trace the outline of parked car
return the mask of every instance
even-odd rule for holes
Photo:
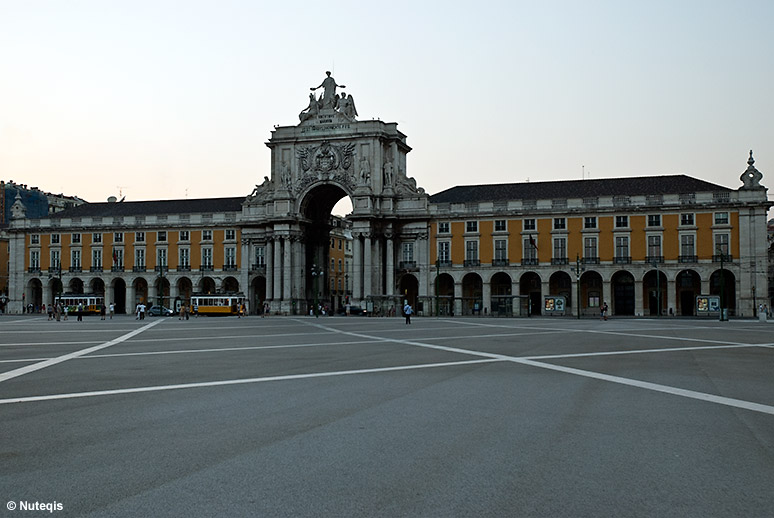
[[[172,316],[175,314],[173,310],[162,306],[153,305],[147,312],[148,316]]]
[[[367,316],[368,313],[367,310],[359,306],[351,305],[349,308],[349,314],[359,316]],[[337,313],[340,315],[346,315],[346,308],[347,307],[343,306],[338,309]]]

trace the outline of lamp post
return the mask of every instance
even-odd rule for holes
[[[163,287],[164,275],[164,270],[165,266],[163,262],[160,262],[159,267],[159,272],[158,281],[159,285],[158,290],[158,301],[160,316],[163,316],[162,308],[164,307],[163,305],[164,285]]]
[[[717,251],[720,256],[721,269],[720,272],[720,315],[719,320],[722,321],[724,320],[724,254],[721,246],[717,246]]]
[[[570,269],[576,274],[577,309],[577,318],[580,319],[581,315],[581,299],[580,280],[581,274],[586,268],[581,266],[581,262],[578,254],[576,254],[576,266],[574,269]]]
[[[313,279],[314,301],[313,311],[316,318],[319,318],[318,307],[318,277],[322,275],[323,271],[314,263],[311,268],[311,274]]]
[[[657,308],[657,317],[660,317],[661,310],[660,291],[660,273],[658,267],[658,259],[654,258],[651,265],[655,268],[657,280],[657,290],[656,294]]]

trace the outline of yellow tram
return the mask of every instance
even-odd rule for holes
[[[67,307],[68,313],[73,314],[77,312],[79,304],[82,304],[84,314],[99,314],[101,307],[104,303],[104,296],[93,294],[64,294],[56,297],[55,301],[63,307]]]
[[[241,293],[236,293],[232,294],[196,294],[191,296],[191,306],[193,314],[203,315],[220,316],[237,315],[242,307],[245,303],[245,296]]]

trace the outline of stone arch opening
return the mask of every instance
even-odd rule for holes
[[[483,282],[481,276],[476,273],[467,273],[462,280],[462,314],[466,315],[483,314]]]
[[[564,296],[566,303],[566,307],[572,307],[572,280],[569,274],[558,270],[557,272],[553,273],[549,279],[549,295],[560,296]]]
[[[305,287],[303,295],[306,299],[306,306],[314,304],[316,300],[321,301],[330,300],[332,291],[328,267],[330,260],[331,218],[333,208],[349,194],[341,187],[332,183],[322,183],[312,188],[302,196],[299,206],[299,213],[301,217],[301,240],[305,247],[304,254],[305,265],[304,270]]]
[[[113,281],[113,301],[115,305],[115,312],[118,314],[122,314],[126,313],[126,282],[122,279],[118,278]]]
[[[203,277],[199,284],[199,292],[205,294],[212,294],[216,293],[216,284],[214,280],[210,277]]]
[[[645,311],[651,315],[657,316],[666,314],[667,300],[667,279],[665,274],[659,270],[650,270],[645,275],[643,279],[643,306]]]
[[[601,275],[595,271],[587,271],[581,275],[580,282],[580,298],[579,305],[582,313],[587,314],[596,314],[598,317],[599,309],[603,303],[602,296],[603,283]]]
[[[619,271],[614,274],[611,280],[612,295],[613,299],[609,305],[613,310],[613,315],[624,315],[633,316],[635,313],[635,281],[633,275],[627,271]]]
[[[133,312],[135,305],[141,303],[148,303],[148,285],[147,281],[143,278],[137,278],[133,283],[134,292],[135,296],[135,300],[129,302]]]
[[[81,279],[76,277],[76,278],[71,279],[68,285],[68,292],[74,294],[84,294],[84,284]]]
[[[691,316],[695,315],[696,298],[701,292],[701,280],[699,274],[693,270],[683,270],[676,276],[676,303],[677,307],[675,311],[678,315]]]
[[[730,270],[724,269],[713,272],[710,278],[710,294],[720,296],[721,308],[728,309],[729,316],[734,316],[736,313],[736,302],[735,287],[736,283],[735,276]]]
[[[508,316],[512,315],[513,301],[512,293],[513,281],[510,275],[504,272],[498,272],[493,275],[490,281],[491,298],[490,305],[491,314],[496,315]]]
[[[42,306],[43,300],[43,286],[41,280],[33,277],[28,283],[26,291],[26,300],[24,300],[25,308],[23,308],[24,311],[28,311],[28,307],[32,304],[33,308]]]
[[[400,279],[399,285],[400,289],[400,293],[402,298],[401,303],[407,301],[413,307],[415,311],[420,311],[417,306],[419,287],[419,280],[412,274],[404,274]]]
[[[222,291],[225,293],[236,293],[240,291],[239,283],[237,279],[231,276],[224,278],[222,285]]]
[[[104,297],[105,293],[105,285],[104,281],[100,278],[93,278],[89,284],[89,292],[95,294],[100,295]]]
[[[190,299],[193,292],[193,284],[190,278],[186,277],[183,277],[178,280],[176,285],[178,294],[175,300],[175,305],[173,309],[177,312],[179,312],[181,306],[190,304]]]
[[[266,298],[266,277],[262,276],[259,276],[252,280],[251,288],[252,292],[251,301],[252,302],[251,311],[255,314],[259,314],[263,312],[263,305]]]
[[[542,300],[541,280],[539,275],[535,272],[525,272],[520,279],[520,295],[524,295],[529,296],[528,315],[540,315],[542,308]]]
[[[438,315],[449,316],[454,314],[454,279],[449,273],[442,273],[436,277],[435,282],[437,305],[436,314]]]

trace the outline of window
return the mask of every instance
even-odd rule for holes
[[[595,217],[585,217],[584,220],[584,229],[596,229],[597,227],[597,218]]]
[[[98,248],[94,248],[92,251],[92,268],[98,269],[102,269],[102,250]]]
[[[60,244],[60,235],[58,234],[51,234],[51,244]]]
[[[504,239],[495,240],[495,260],[500,261],[507,261],[508,257],[507,252],[507,241]]]
[[[527,260],[537,260],[537,251],[534,239],[531,235],[523,239],[523,258]]]
[[[478,255],[478,241],[474,240],[466,241],[466,261],[477,261],[479,256]]]
[[[138,242],[144,242],[145,240],[145,232],[136,232],[135,235],[135,241]]]
[[[629,251],[629,236],[616,236],[615,241],[615,245],[616,247],[615,252],[615,256],[619,258],[625,258],[630,256]]]
[[[124,262],[123,249],[115,248],[113,250],[113,266],[117,268],[123,268]]]
[[[51,262],[50,260],[51,268],[51,269],[55,269],[60,268],[61,264],[60,259],[60,251],[58,250],[51,250],[51,256],[50,254]]]
[[[228,240],[235,240],[236,238],[236,231],[233,229],[227,229],[225,232],[225,239]]]
[[[114,242],[123,242],[123,237],[124,237],[122,232],[117,232],[115,233],[114,234]]]
[[[40,251],[38,250],[32,250],[30,253],[30,268],[33,269],[40,269]]]
[[[467,221],[466,224],[466,232],[474,232],[472,233],[478,232],[478,222],[476,221]]]
[[[693,226],[694,224],[694,214],[692,213],[684,213],[686,214],[681,214],[680,225],[683,226]]]
[[[202,233],[202,240],[207,241],[211,241],[212,239],[212,231],[210,230],[203,230]]]
[[[34,245],[40,244],[40,235],[36,234],[34,234],[30,236],[30,243]]]
[[[495,220],[495,222],[494,227],[496,232],[503,232],[507,230],[507,224],[506,220]]]
[[[438,225],[438,233],[441,234],[446,234],[450,232],[450,223],[448,222],[439,222]]]
[[[648,256],[652,258],[656,258],[662,256],[661,249],[661,236],[657,235],[651,235],[647,237],[648,243]]]
[[[628,216],[624,215],[625,216],[616,216],[615,219],[615,227],[618,228],[628,228],[629,225]]]
[[[212,248],[202,248],[202,268],[212,268],[212,261],[213,253]]]
[[[554,218],[554,229],[557,230],[562,230],[566,229],[566,219],[562,217],[563,218]]]
[[[139,268],[144,269],[146,265],[145,258],[145,249],[141,248],[135,248],[135,267]]]
[[[79,233],[73,233],[71,237],[73,245],[74,244],[80,244],[81,242],[81,234]]]
[[[180,234],[180,241],[190,241],[190,232],[186,230],[181,230],[179,236]]]
[[[729,255],[729,234],[724,233],[722,234],[715,234],[715,255]]]
[[[330,270],[331,272],[335,272],[335,259],[333,258],[331,258],[330,266]]]
[[[690,234],[682,234],[680,237],[680,256],[695,256],[695,236]]]
[[[190,248],[179,248],[179,268],[190,268]]]
[[[414,262],[414,242],[403,242],[402,245],[402,257],[404,262]]]
[[[650,227],[660,227],[661,225],[661,215],[659,214],[652,214],[647,216],[647,226]]]
[[[597,237],[584,237],[584,258],[591,259],[597,259]]]
[[[560,238],[554,238],[553,242],[554,246],[553,255],[554,259],[566,259],[567,257],[566,238],[562,237]]]
[[[536,228],[536,224],[535,219],[526,219],[524,220],[523,221],[523,230],[527,231],[530,230],[535,230]]]
[[[102,234],[100,233],[93,233],[92,237],[92,241],[95,243],[101,243],[102,241]]]
[[[255,248],[256,258],[256,267],[265,267],[266,265],[265,250],[265,246],[259,246]]]
[[[342,266],[342,260],[340,259],[338,259],[338,271],[341,272],[343,271]]]
[[[451,261],[450,254],[450,242],[446,241],[442,242],[438,242],[438,261],[442,263],[448,263]]]
[[[338,249],[341,250],[342,250],[342,239],[338,239]]]
[[[714,214],[714,224],[717,225],[725,225],[729,224],[729,213],[727,212],[718,212]]]
[[[168,266],[167,257],[167,249],[165,248],[160,248],[158,249],[157,250],[157,266],[162,267],[166,267]]]
[[[225,247],[225,266],[230,268],[236,267],[236,247]]]
[[[167,232],[165,231],[158,231],[157,234],[157,241],[162,242],[168,241],[167,240]]]

